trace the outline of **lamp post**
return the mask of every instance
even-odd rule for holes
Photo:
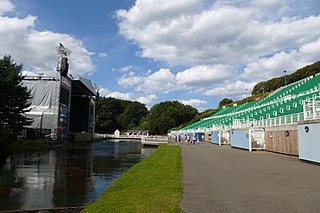
[[[282,71],[284,72],[285,86],[286,86],[287,82],[286,84],[286,70]]]

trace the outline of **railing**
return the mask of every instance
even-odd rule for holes
[[[235,119],[233,122],[232,128],[237,129],[251,127],[265,127],[272,126],[289,125],[296,124],[300,121],[303,121],[304,119],[304,113],[302,112],[300,113],[299,113],[283,116],[275,117],[266,119],[256,120],[245,120]]]
[[[141,143],[144,145],[155,145],[164,144],[168,143],[168,137],[166,136],[145,136],[147,137],[142,137],[141,139]]]
[[[304,118],[307,120],[313,119],[320,118],[320,97],[318,96],[319,97],[315,97],[308,100],[304,101],[303,105],[304,113]]]

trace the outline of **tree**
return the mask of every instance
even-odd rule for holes
[[[33,122],[22,114],[27,111],[26,109],[31,105],[28,103],[28,99],[30,99],[30,94],[26,87],[22,87],[21,83],[24,77],[21,76],[22,64],[18,65],[14,63],[10,56],[4,56],[3,59],[0,59],[0,122],[0,149],[3,150],[7,144],[17,140],[22,131],[24,126],[29,125]]]
[[[262,82],[257,83],[254,87],[252,91],[252,95],[255,95],[267,92],[271,92],[283,86],[285,86],[285,84],[290,84],[307,77],[313,75],[314,75],[320,72],[320,61],[319,61],[304,67],[295,71],[295,72],[289,75],[279,77],[275,78]]]
[[[136,129],[139,125],[140,122],[143,117],[147,116],[148,110],[144,104],[135,101],[135,102],[124,100],[117,99],[109,97],[110,98],[99,98],[96,103],[96,120],[95,131],[101,133],[112,133],[117,129],[121,130]]]
[[[155,105],[151,108],[149,113],[146,118],[141,120],[140,127],[148,130],[152,133],[157,134],[167,134],[168,130],[172,128],[180,125],[189,121],[195,117],[198,113],[197,109],[196,109],[191,106],[183,104],[177,101],[165,101],[167,102],[162,102]]]
[[[122,128],[127,130],[130,129],[134,129],[138,127],[140,122],[143,117],[147,116],[148,112],[148,110],[145,105],[136,101],[135,102],[131,102],[126,106],[124,111],[119,117],[119,123],[121,124]]]
[[[224,98],[224,99],[220,101],[219,106],[220,108],[225,105],[233,102],[233,100],[226,98]]]
[[[124,109],[122,103],[121,105],[121,100],[113,98],[99,98],[96,103],[96,118],[95,131],[99,133],[112,133],[116,130],[121,128],[120,124],[118,122],[118,118],[121,113],[123,113]]]

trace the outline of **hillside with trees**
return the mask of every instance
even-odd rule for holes
[[[315,63],[304,67],[289,75],[283,76],[276,78],[271,79],[267,81],[261,82],[255,85],[252,91],[252,95],[256,95],[261,93],[270,92],[271,92],[283,86],[285,86],[285,84],[290,84],[297,81],[320,72],[320,61],[319,61]]]

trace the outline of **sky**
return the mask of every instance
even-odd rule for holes
[[[230,98],[236,100],[249,96],[254,85],[259,82],[284,75],[284,69],[289,74],[307,65],[320,60],[320,0],[160,0],[110,0],[106,1],[96,0],[0,0],[0,57],[10,55],[16,63],[23,63],[23,75],[44,75],[55,76],[58,56],[56,49],[60,42],[71,51],[69,58],[69,73],[75,77],[80,76],[91,80],[98,88],[101,96],[142,102],[149,108],[162,101],[176,100],[191,105],[201,111],[217,107],[222,98]]]

